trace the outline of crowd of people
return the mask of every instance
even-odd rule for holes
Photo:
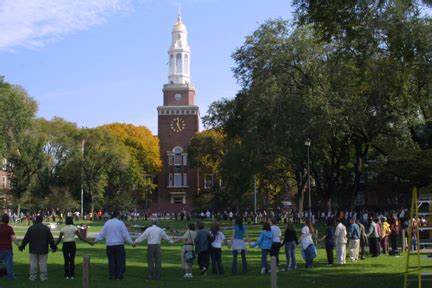
[[[297,270],[296,249],[299,249],[304,259],[306,269],[311,269],[317,254],[317,244],[323,241],[327,257],[327,266],[334,265],[334,249],[336,253],[335,263],[342,265],[346,263],[347,253],[349,261],[356,262],[365,258],[367,245],[370,257],[377,257],[382,254],[398,255],[398,239],[401,235],[402,229],[409,225],[406,221],[407,211],[393,211],[381,215],[376,213],[358,213],[341,210],[333,214],[327,214],[325,218],[328,227],[320,238],[314,222],[314,217],[305,218],[299,236],[294,227],[295,218],[279,214],[267,215],[272,217],[262,219],[262,229],[256,241],[251,241],[245,221],[250,222],[247,214],[240,213],[232,216],[233,223],[231,231],[222,231],[218,219],[214,219],[211,212],[205,214],[206,222],[200,220],[193,224],[188,224],[185,233],[179,237],[169,236],[163,228],[159,227],[157,217],[150,217],[151,223],[135,240],[132,239],[119,211],[114,211],[94,240],[90,240],[82,236],[73,222],[74,216],[66,216],[65,225],[61,230],[56,242],[50,230],[43,222],[43,215],[36,215],[34,223],[27,231],[21,243],[16,238],[13,229],[9,224],[10,215],[3,214],[0,226],[0,260],[5,261],[8,279],[14,279],[12,243],[16,244],[22,252],[29,244],[30,264],[29,279],[33,281],[39,278],[43,281],[48,278],[47,263],[49,248],[54,252],[63,240],[64,273],[65,279],[74,279],[75,273],[76,237],[90,245],[94,245],[101,240],[105,240],[108,263],[109,279],[123,279],[125,271],[126,263],[125,242],[129,243],[133,247],[147,240],[147,249],[148,279],[160,280],[162,272],[162,254],[161,243],[163,239],[171,243],[181,242],[181,266],[185,273],[184,278],[192,278],[192,268],[196,260],[201,275],[207,274],[211,262],[211,272],[215,274],[224,274],[222,248],[223,244],[230,248],[232,256],[231,274],[239,273],[238,265],[239,255],[241,259],[241,273],[248,273],[247,249],[257,247],[261,250],[261,261],[260,272],[264,274],[270,272],[268,257],[276,257],[277,267],[283,267],[284,271]],[[279,257],[281,247],[285,249],[286,263],[282,266]],[[414,230],[419,225],[427,224],[413,220]],[[208,230],[203,223],[212,223]],[[231,220],[231,214],[227,213],[227,220]],[[279,225],[284,225],[283,232]],[[416,245],[414,237],[412,243]]]

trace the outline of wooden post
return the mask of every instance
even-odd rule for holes
[[[277,261],[275,256],[272,256],[271,259],[271,288],[276,288],[278,287],[277,280]]]
[[[406,249],[405,245],[406,241],[405,230],[404,228],[402,231],[402,252],[405,252],[405,247]]]
[[[89,274],[90,266],[90,256],[86,255],[84,256],[83,257],[83,288],[90,288],[90,278]]]

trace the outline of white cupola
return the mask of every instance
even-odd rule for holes
[[[169,57],[169,75],[168,79],[170,84],[183,84],[190,85],[190,49],[187,38],[187,33],[186,26],[182,22],[181,16],[179,12],[177,21],[174,26],[172,32],[172,42],[170,47],[168,51]]]

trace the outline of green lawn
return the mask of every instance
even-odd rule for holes
[[[226,288],[233,287],[239,288],[246,287],[270,287],[270,275],[259,275],[260,259],[260,249],[249,249],[247,256],[249,271],[247,275],[232,276],[230,272],[232,257],[228,248],[224,247],[223,253],[224,267],[227,273],[223,276],[199,276],[195,264],[194,279],[182,279],[183,273],[180,266],[180,245],[163,244],[163,264],[162,281],[146,281],[146,248],[144,244],[134,248],[127,246],[127,269],[124,280],[108,281],[107,262],[105,254],[105,245],[101,243],[92,247],[82,242],[78,242],[77,267],[76,280],[64,280],[63,275],[63,261],[61,249],[57,252],[49,255],[48,266],[49,278],[47,282],[32,282],[27,279],[28,267],[28,248],[23,253],[15,249],[14,269],[18,280],[11,282],[7,281],[3,278],[0,279],[0,288],[29,287],[82,287],[82,255],[91,255],[91,287],[126,287],[130,288],[139,287],[165,287],[169,288],[184,287],[222,287]],[[315,263],[315,268],[311,270],[303,269],[304,262],[300,255],[300,251],[297,248],[297,255],[299,270],[295,271],[278,273],[279,287],[319,287],[326,288],[371,287],[392,288],[403,287],[402,283],[405,264],[405,257],[381,256],[377,258],[369,258],[358,263],[342,266],[326,267],[325,249],[320,248]],[[162,226],[168,226],[172,229],[183,231],[186,222],[163,221]],[[251,229],[253,241],[260,229]],[[285,263],[284,249],[281,249],[281,262]],[[91,226],[100,228],[100,224],[96,223]],[[409,287],[416,287],[414,284]]]

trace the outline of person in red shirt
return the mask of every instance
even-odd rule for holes
[[[12,241],[18,246],[20,246],[15,236],[14,231],[12,227],[8,225],[10,219],[8,214],[2,214],[2,222],[0,225],[0,261],[4,261],[6,265],[7,277],[10,280],[14,280],[15,276],[13,270],[13,258]]]

